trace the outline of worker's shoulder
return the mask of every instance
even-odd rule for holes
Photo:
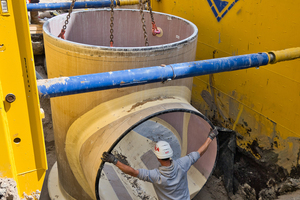
[[[194,152],[191,152],[188,154],[178,159],[177,158],[177,162],[179,160],[189,159],[193,159],[193,158],[197,159],[201,156],[200,155],[197,151],[192,151]]]
[[[200,154],[199,153],[195,151],[196,152],[192,152],[183,157],[180,158],[175,161],[180,165],[184,165],[184,166],[188,164],[192,164],[197,161],[200,157]]]

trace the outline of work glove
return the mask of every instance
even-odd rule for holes
[[[214,129],[211,129],[208,135],[209,138],[213,140],[218,134],[218,132],[216,126]]]
[[[101,160],[102,158],[102,161],[112,163],[115,165],[117,164],[118,160],[113,154],[105,152],[103,152],[102,156]]]

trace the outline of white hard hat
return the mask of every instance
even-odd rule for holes
[[[171,158],[173,155],[173,151],[168,142],[162,141],[158,141],[160,142],[157,142],[155,146],[155,150],[154,152],[157,157],[157,158],[162,159]]]

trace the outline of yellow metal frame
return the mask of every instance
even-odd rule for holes
[[[17,184],[20,197],[24,197],[23,193],[30,195],[37,190],[41,190],[47,168],[46,155],[40,108],[36,83],[35,69],[28,22],[26,3],[24,0],[7,0],[8,8],[8,12],[0,14],[0,71],[0,132],[0,144],[1,148],[0,171],[0,177],[5,178],[13,178]],[[14,94],[16,98],[14,102],[10,103],[5,100],[6,94]]]

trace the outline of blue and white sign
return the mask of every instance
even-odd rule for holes
[[[216,18],[219,23],[220,21],[228,12],[235,4],[238,0],[225,0],[227,1],[219,0],[207,0]]]

